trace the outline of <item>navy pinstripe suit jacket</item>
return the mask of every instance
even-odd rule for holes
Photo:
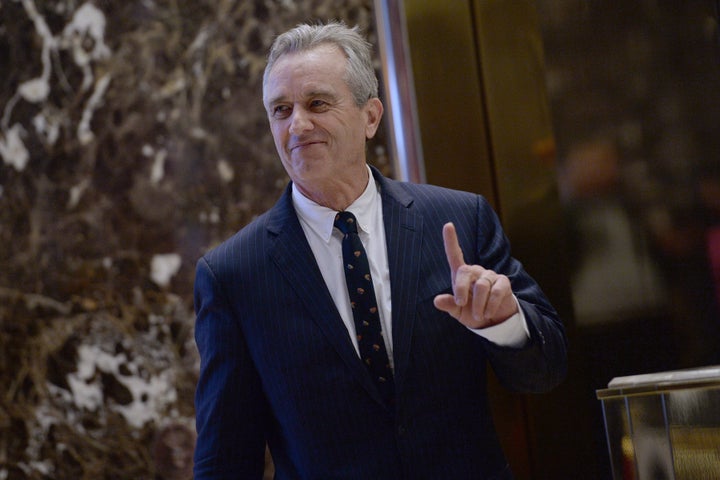
[[[356,353],[328,291],[296,215],[288,189],[275,206],[198,261],[195,286],[196,338],[201,357],[201,371],[196,393],[197,445],[195,453],[195,479],[258,479],[262,476],[265,441],[270,445],[278,479],[360,479],[364,480],[512,478],[492,425],[486,390],[487,361],[501,382],[510,389],[526,392],[546,391],[560,382],[566,373],[566,341],[563,326],[540,288],[510,255],[509,246],[495,214],[482,196],[430,186],[398,182],[385,178],[372,169],[381,190],[391,284],[395,374],[397,402],[392,410],[384,406],[376,389]],[[478,264],[508,276],[528,322],[532,340],[522,349],[502,348],[488,342],[433,306],[433,299],[438,293],[451,291],[450,274],[443,247],[442,225],[454,221],[466,262]]]

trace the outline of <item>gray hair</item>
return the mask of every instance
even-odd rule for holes
[[[355,103],[359,106],[364,106],[369,99],[378,97],[378,81],[372,62],[372,46],[359,32],[358,26],[350,28],[341,22],[331,22],[324,25],[314,25],[302,24],[282,34],[275,39],[268,56],[263,78],[263,88],[264,90],[270,72],[278,59],[285,54],[310,50],[320,45],[325,44],[335,45],[343,51],[347,59],[345,80],[353,95]]]

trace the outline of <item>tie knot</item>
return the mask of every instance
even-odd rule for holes
[[[337,228],[344,234],[353,233],[357,233],[357,229],[356,220],[355,216],[349,211],[343,211],[337,213],[335,218],[334,225]]]

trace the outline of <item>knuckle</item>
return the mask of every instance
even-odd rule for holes
[[[472,268],[470,265],[464,264],[460,266],[459,266],[457,272],[458,270],[458,274],[463,274],[461,275],[469,276],[472,272]]]

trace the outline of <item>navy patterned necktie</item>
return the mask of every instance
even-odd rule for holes
[[[336,215],[334,224],[344,235],[342,243],[343,260],[347,286],[351,303],[361,359],[366,366],[387,404],[392,404],[394,397],[394,388],[392,372],[383,337],[375,294],[366,253],[358,234],[355,215],[344,210]]]

